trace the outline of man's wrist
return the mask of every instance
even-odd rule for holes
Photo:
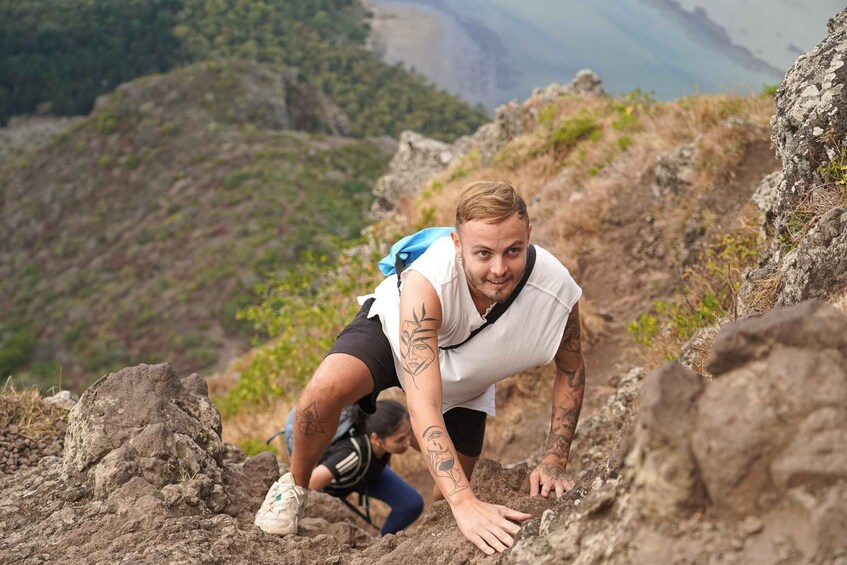
[[[542,463],[546,463],[562,465],[564,467],[566,467],[568,462],[568,456],[560,454],[552,453],[546,453],[542,460]]]
[[[466,488],[456,493],[447,498],[448,504],[453,508],[457,508],[463,505],[476,499],[476,496],[470,488]]]

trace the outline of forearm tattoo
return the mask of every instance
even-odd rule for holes
[[[296,422],[300,430],[305,436],[309,436],[326,433],[326,427],[327,419],[319,417],[317,410],[317,403],[315,401],[304,410],[298,410],[296,414]]]
[[[555,359],[557,372],[560,378],[564,375],[569,389],[564,395],[553,407],[550,435],[546,447],[546,453],[567,459],[576,428],[581,408],[585,384],[585,369],[581,347],[578,305],[574,305],[573,309],[570,315]]]
[[[420,315],[412,308],[412,319],[403,321],[401,330],[400,341],[401,364],[404,372],[411,376],[413,384],[418,388],[415,378],[432,364],[437,355],[436,349],[429,341],[437,332],[436,326],[439,319],[426,316],[425,304],[421,303]]]
[[[568,319],[562,339],[555,358],[557,370],[566,375],[570,388],[583,388],[585,383],[585,370],[581,348],[580,327],[578,305],[574,305],[573,309]]]
[[[560,406],[555,407],[552,421],[550,434],[546,446],[546,454],[552,454],[567,459],[571,443],[574,436],[581,408],[580,405],[568,407]]]
[[[469,487],[462,479],[462,474],[455,455],[446,440],[448,437],[444,429],[438,426],[430,426],[423,433],[425,457],[434,474],[448,479],[453,483],[453,488],[449,493],[445,493],[446,498]]]

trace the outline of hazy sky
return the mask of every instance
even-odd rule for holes
[[[655,92],[658,98],[669,99],[697,92],[758,92],[767,84],[777,84],[798,55],[813,48],[826,35],[826,20],[844,7],[844,0],[677,0],[437,0],[373,0],[377,4],[398,4],[419,8],[438,15],[443,27],[436,50],[430,38],[421,38],[420,49],[404,51],[403,61],[426,72],[432,81],[473,101],[492,108],[511,99],[525,99],[535,87],[567,82],[579,69],[590,68],[600,75],[608,91],[622,93],[638,87]]]

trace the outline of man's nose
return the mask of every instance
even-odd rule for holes
[[[505,275],[507,271],[507,265],[505,261],[502,257],[495,257],[491,263],[491,271],[493,275],[500,276]]]

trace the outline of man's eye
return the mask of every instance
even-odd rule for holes
[[[508,249],[508,253],[512,255],[516,255],[520,253],[520,248],[514,247]]]
[[[489,256],[490,254],[490,252],[485,250],[481,250],[477,252],[477,255],[483,258],[485,258]]]

